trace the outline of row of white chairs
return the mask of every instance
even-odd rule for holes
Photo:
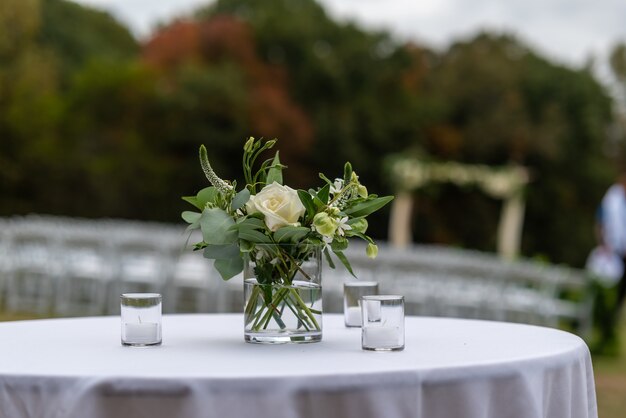
[[[183,226],[119,220],[86,220],[52,217],[29,216],[2,220],[0,237],[0,296],[7,311],[59,315],[86,315],[111,314],[119,312],[119,293],[135,291],[158,292],[164,294],[164,310],[172,312],[203,311],[217,311],[230,309],[227,288],[216,280],[213,267],[199,254],[187,250]],[[209,291],[209,281],[214,281],[219,284]]]
[[[32,215],[0,219],[0,306],[7,310],[57,315],[85,315],[114,314],[119,312],[119,293],[131,291],[150,291],[163,293],[165,312],[241,312],[242,298],[242,284],[240,279],[234,278],[227,282],[221,280],[209,261],[203,258],[200,253],[190,251],[188,242],[195,242],[197,237],[187,240],[184,226],[120,220],[92,220]],[[372,261],[365,256],[365,247],[356,243],[347,251],[359,280],[378,280],[382,292],[405,295],[407,314],[462,317],[512,321],[557,326],[564,320],[575,323],[584,334],[591,326],[592,295],[586,291],[588,280],[583,271],[528,261],[509,262],[481,252],[430,246],[415,246],[401,251],[381,244],[378,258]],[[337,269],[324,268],[324,308],[326,312],[342,312],[342,283],[355,279],[337,262]],[[563,295],[571,291],[581,294],[577,301],[567,300]]]

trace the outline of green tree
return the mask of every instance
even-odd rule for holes
[[[330,18],[319,4],[312,0],[269,0],[262,2],[243,0],[219,0],[201,12],[200,16],[232,15],[248,23],[253,30],[260,55],[267,63],[286,67],[290,94],[312,121],[314,143],[307,155],[301,155],[298,160],[283,159],[291,167],[287,172],[290,183],[300,187],[306,187],[316,180],[317,172],[323,172],[330,176],[340,175],[344,161],[351,160],[363,181],[373,189],[383,194],[391,188],[382,173],[383,157],[386,153],[403,150],[410,144],[414,134],[414,117],[408,109],[410,98],[397,78],[410,62],[404,48],[387,34],[368,32],[351,23],[340,23]],[[385,236],[388,211],[377,215],[370,225],[375,236]],[[301,168],[299,175],[294,177],[292,167]]]
[[[443,120],[427,131],[425,147],[433,155],[465,162],[501,165],[513,162],[529,167],[534,178],[527,192],[527,208],[523,247],[525,254],[547,254],[552,260],[580,265],[593,244],[592,226],[595,209],[603,192],[612,179],[613,171],[605,156],[606,129],[611,121],[611,101],[604,89],[587,69],[573,69],[552,63],[542,58],[511,36],[482,34],[472,39],[455,44],[435,62],[421,92],[433,102],[442,103]],[[442,197],[446,211],[432,203],[430,211],[420,214],[442,229],[437,234],[458,244],[487,249],[495,249],[495,231],[499,205],[484,197],[464,195],[459,191],[453,191],[446,197]],[[477,219],[487,223],[481,228],[467,219]],[[459,207],[453,202],[464,201],[462,217],[458,215]]]
[[[37,37],[38,43],[55,51],[65,80],[71,77],[72,72],[79,69],[91,59],[99,60],[125,61],[136,57],[139,47],[136,41],[128,30],[107,13],[99,11],[65,0],[41,0],[41,26]]]
[[[32,204],[37,202],[40,191],[40,183],[49,173],[48,159],[54,148],[56,127],[61,116],[62,105],[58,90],[57,62],[53,52],[37,43],[36,38],[41,25],[39,2],[35,0],[5,0],[0,5],[0,60],[0,196],[0,213],[9,213],[33,210]]]

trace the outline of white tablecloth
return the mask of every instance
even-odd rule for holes
[[[150,348],[121,347],[120,342],[120,322],[118,317],[81,318],[0,323],[0,418],[97,418],[101,417],[192,418],[262,417],[275,418],[310,417],[336,418],[401,417],[432,418],[596,418],[597,414],[592,367],[587,346],[577,336],[552,329],[494,322],[433,318],[406,317],[406,349],[400,352],[382,353],[361,351],[359,329],[345,329],[342,316],[325,315],[323,342],[311,344],[269,346],[248,344],[243,341],[242,315],[173,315],[163,317],[163,346]]]

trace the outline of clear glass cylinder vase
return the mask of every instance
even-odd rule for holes
[[[290,343],[305,343],[322,341],[322,289],[321,282],[322,274],[321,251],[320,246],[302,245],[273,245],[256,245],[246,258],[244,265],[244,337],[246,342],[271,344]]]

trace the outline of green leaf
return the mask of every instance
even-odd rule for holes
[[[253,243],[272,243],[271,239],[263,233],[253,229],[244,229],[239,231],[239,239],[249,241]]]
[[[375,244],[374,240],[370,237],[362,233],[353,233],[352,236],[358,237],[367,242],[373,244]]]
[[[311,232],[311,228],[290,226],[287,226],[280,228],[274,233],[274,237],[275,241],[280,242],[290,241],[294,243],[302,240],[305,236]]]
[[[232,201],[231,206],[232,210],[236,210],[239,209],[245,205],[248,201],[250,197],[250,192],[248,189],[244,189],[242,190],[236,194]]]
[[[240,253],[239,248],[237,244],[227,244],[225,245],[209,245],[204,248],[203,254],[205,258],[212,259],[223,259],[239,257]]]
[[[186,222],[190,224],[192,224],[197,223],[200,219],[202,215],[201,213],[190,211],[183,211],[181,215],[182,219]]]
[[[335,265],[329,252],[328,247],[325,247],[323,252],[326,258],[328,264],[330,268],[335,269]]]
[[[330,192],[330,184],[326,184],[325,186],[320,189],[319,190],[316,194],[315,198],[313,198],[318,207],[326,206],[328,203],[328,199]]]
[[[306,218],[311,219],[316,215],[316,208],[314,203],[313,198],[307,191],[301,190],[297,190],[298,195],[302,203],[306,210]]]
[[[183,196],[182,199],[183,200],[191,204],[200,210],[203,210],[204,206],[199,203],[197,197],[195,196]]]
[[[279,159],[279,152],[277,151],[273,160],[272,165],[268,172],[266,180],[266,184],[271,184],[274,182],[276,182],[283,185],[282,166]]]
[[[203,236],[203,240],[208,244],[230,244],[236,242],[237,238],[237,232],[229,228],[236,223],[224,210],[217,208],[211,208],[203,210],[202,215],[200,220],[200,224]]]
[[[245,218],[239,218],[242,220],[238,220],[236,225],[232,226],[231,229],[236,229],[237,231],[246,230],[265,230],[266,226],[264,221],[258,218],[254,217],[247,217]]]
[[[204,209],[207,203],[215,203],[218,194],[218,190],[214,187],[210,186],[199,191],[196,197],[200,210]]]
[[[394,196],[387,196],[378,198],[370,199],[357,203],[345,209],[344,208],[344,213],[352,218],[355,218],[367,216],[376,211],[380,209],[393,200]]]
[[[215,269],[219,272],[223,280],[228,280],[235,276],[243,271],[243,261],[241,257],[232,257],[234,258],[220,259],[215,260],[214,265]]]
[[[357,277],[353,271],[349,261],[345,255],[342,251],[337,251],[333,250],[334,253],[339,259],[345,267],[350,273],[353,277],[357,278]]]

